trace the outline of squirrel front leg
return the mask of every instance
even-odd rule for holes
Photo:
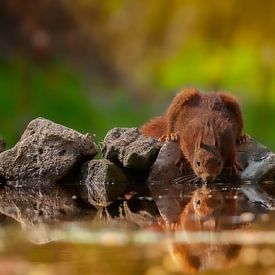
[[[238,145],[242,145],[248,143],[251,139],[251,138],[248,134],[244,134],[242,135],[237,139],[236,144]]]
[[[159,141],[163,142],[168,141],[178,141],[179,138],[178,133],[175,132],[175,125],[177,117],[180,111],[179,109],[174,108],[175,104],[175,100],[177,97],[176,95],[176,97],[173,101],[169,107],[167,112],[165,116],[166,118],[166,133],[162,135],[159,139]]]
[[[168,115],[168,112],[166,116],[167,118],[166,133],[162,135],[159,139],[159,141],[163,142],[172,141],[178,141],[179,139],[178,133],[175,132],[175,122],[178,114],[174,112],[170,112]]]
[[[182,151],[180,155],[177,159],[175,163],[177,167],[178,165],[179,169],[179,170],[181,174],[186,174],[188,169],[190,166],[188,161],[184,155]]]
[[[229,174],[232,175],[237,175],[238,173],[238,171],[243,171],[243,167],[238,163],[236,155],[236,150],[233,151],[231,156],[227,162],[227,165],[226,165],[229,170]]]

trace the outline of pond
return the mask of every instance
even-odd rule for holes
[[[99,210],[92,209],[87,205],[81,205],[81,213],[75,210],[69,209],[60,190],[40,187],[23,187],[11,188],[7,185],[1,188],[0,212],[8,214],[1,217],[0,274],[144,274],[148,275],[161,274],[181,274],[199,271],[208,274],[275,274],[275,214],[260,203],[252,203],[246,194],[251,186],[249,182],[237,183],[216,183],[214,187],[197,184],[167,184],[164,191],[156,187],[157,192],[151,197],[133,197],[129,196]],[[175,215],[176,204],[180,210],[177,222],[173,222]],[[272,201],[272,195],[268,198]]]

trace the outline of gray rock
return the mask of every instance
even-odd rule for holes
[[[81,134],[73,130],[43,118],[37,118],[29,123],[19,142],[11,149],[3,152],[0,155],[0,176],[10,181],[20,181],[34,179],[43,179],[46,181],[56,181],[62,178],[76,165],[80,162],[90,159],[97,153],[97,148],[90,136]]]
[[[241,188],[243,192],[251,203],[256,203],[269,210],[274,211],[275,207],[275,154],[263,145],[252,139],[248,144],[242,145],[238,147],[238,158],[240,163],[244,169],[241,173],[240,176],[244,183]]]
[[[140,170],[147,169],[153,164],[156,158],[160,148],[161,144],[157,140],[140,134],[138,128],[114,128],[108,132],[104,140],[102,152],[104,157],[112,162],[116,163],[126,168],[132,168]]]
[[[244,145],[238,146],[237,150],[238,154],[238,159],[241,165],[244,169],[240,175],[243,180],[248,181],[252,183],[259,183],[264,180],[275,180],[275,154],[268,149],[268,148],[252,139],[251,138],[250,142]]]
[[[101,160],[92,160],[86,163],[82,166],[81,173],[81,193],[80,197],[84,200],[97,207],[105,207],[124,194],[128,185],[128,179],[124,174],[122,169],[115,164],[108,161],[108,160],[103,159]]]

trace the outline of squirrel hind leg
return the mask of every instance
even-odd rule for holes
[[[177,94],[172,102],[171,107],[174,109],[181,108],[185,105],[187,104],[195,98],[199,96],[199,91],[195,88],[187,88]]]
[[[167,119],[167,134],[174,132],[175,123],[179,114],[183,111],[185,106],[191,105],[198,104],[198,100],[200,99],[200,95],[199,91],[195,88],[187,88],[182,91],[175,96],[172,102],[167,110],[166,115],[165,115]]]
[[[233,114],[238,123],[240,128],[240,132],[242,131],[243,127],[243,117],[239,102],[238,101],[235,97],[226,93],[222,93],[216,93],[218,94],[228,110]]]

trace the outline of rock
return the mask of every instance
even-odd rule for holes
[[[124,195],[128,185],[128,179],[124,174],[122,169],[115,164],[108,161],[108,160],[103,159],[101,160],[92,160],[84,164],[81,169],[81,195],[80,195],[82,199],[97,207],[104,207],[108,205],[113,201]]]
[[[160,148],[161,144],[157,140],[143,135],[139,132],[138,128],[114,128],[108,132],[104,140],[103,145],[103,156],[107,159],[126,168],[132,168],[140,170],[147,169],[153,164],[156,158]]]
[[[29,123],[19,142],[11,149],[3,152],[0,155],[0,176],[10,181],[20,181],[34,179],[44,179],[48,181],[56,181],[62,178],[77,164],[93,157],[97,152],[97,147],[89,135],[84,135],[66,127],[55,123],[46,119],[38,118]]]
[[[252,139],[251,139],[249,143],[242,145],[238,147],[238,158],[240,163],[244,169],[241,173],[241,179],[248,184],[243,184],[241,188],[243,193],[244,193],[251,203],[255,203],[265,208],[265,209],[274,211],[275,207],[275,154],[272,152],[265,146]]]
[[[264,180],[275,180],[275,154],[268,149],[268,148],[252,139],[248,143],[244,145],[238,146],[237,150],[238,152],[238,159],[241,165],[245,169],[241,173],[241,178],[246,181],[249,181],[253,183],[260,183]]]

